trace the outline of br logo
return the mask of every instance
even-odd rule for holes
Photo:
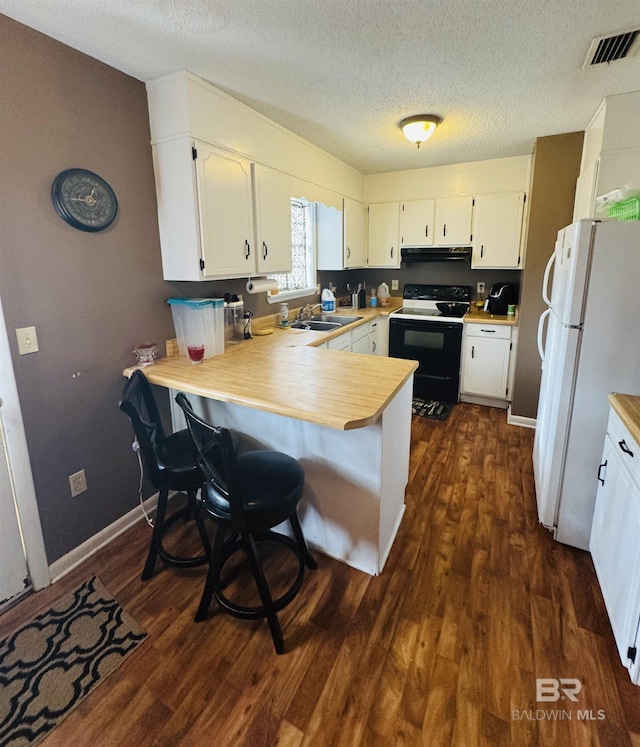
[[[582,687],[580,680],[573,678],[562,678],[558,679],[552,678],[538,678],[536,681],[536,700],[539,702],[555,702],[561,699],[567,698],[574,702],[578,701],[577,695],[581,691]]]

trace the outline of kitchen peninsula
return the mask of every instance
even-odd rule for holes
[[[313,548],[374,576],[381,573],[404,513],[404,492],[408,477],[413,372],[418,364],[412,361],[316,348],[332,335],[319,332],[275,329],[273,333],[230,346],[225,354],[208,359],[196,366],[182,356],[161,359],[143,370],[150,382],[170,389],[174,427],[183,427],[182,413],[173,401],[177,391],[187,392],[195,409],[212,423],[233,429],[255,447],[277,449],[299,459],[306,473],[305,496],[300,508],[300,518],[306,539]]]

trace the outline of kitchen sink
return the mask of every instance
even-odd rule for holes
[[[324,313],[311,316],[309,321],[317,321],[334,323],[340,326],[344,326],[364,318],[361,316],[347,316]]]
[[[306,319],[304,320],[295,321],[291,324],[291,328],[296,329],[300,329],[312,331],[331,331],[339,328],[344,325],[336,322],[324,321],[317,319]]]

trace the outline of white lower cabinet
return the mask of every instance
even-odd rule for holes
[[[366,323],[354,328],[351,332],[352,339],[351,346],[351,352],[370,354],[371,350],[370,335],[370,323]]]
[[[372,353],[371,344],[371,323],[365,323],[329,340],[318,347],[326,347],[330,349],[347,351],[368,354]]]
[[[388,316],[382,316],[374,318],[370,323],[370,352],[375,355],[385,356],[389,356],[389,320]]]
[[[640,685],[640,654],[638,650],[640,619],[640,447],[615,412],[611,410],[601,465],[597,477],[599,481],[590,540],[590,549],[621,661],[628,670],[632,681]]]
[[[319,348],[327,348],[366,354],[370,354],[388,356],[388,317],[383,316],[375,318],[369,322],[358,326],[317,346]]]
[[[344,332],[344,333],[327,341],[327,346],[329,349],[350,351],[352,342],[352,335],[351,331]]]
[[[509,368],[512,346],[511,327],[506,325],[480,324],[465,324],[463,337],[461,393],[502,400],[507,400],[509,396]]]

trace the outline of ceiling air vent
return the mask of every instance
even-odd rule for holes
[[[631,29],[601,36],[593,39],[583,67],[586,67],[603,63],[608,63],[634,55],[637,51],[640,45],[640,29]]]

